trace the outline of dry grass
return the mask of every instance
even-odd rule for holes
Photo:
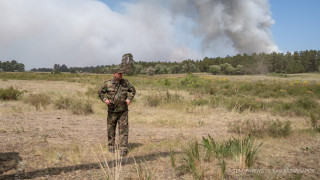
[[[166,92],[155,88],[138,86],[135,100],[129,108],[129,132],[130,152],[127,157],[123,158],[121,170],[125,179],[147,179],[151,177],[155,179],[193,179],[192,175],[188,173],[181,173],[178,168],[183,164],[183,148],[192,139],[200,140],[210,134],[215,140],[224,141],[234,137],[238,138],[241,136],[228,131],[228,124],[247,119],[267,120],[272,119],[284,121],[289,120],[293,123],[291,136],[274,138],[267,136],[259,138],[259,142],[264,142],[252,168],[257,169],[315,169],[317,173],[302,173],[302,178],[309,179],[318,179],[320,175],[319,162],[320,144],[320,134],[310,130],[305,117],[287,116],[261,111],[254,112],[247,110],[240,113],[236,110],[229,111],[222,106],[213,107],[209,104],[193,103],[191,101],[203,98],[201,93],[192,93],[179,89],[172,89],[168,91],[171,95],[179,94],[181,101],[164,101],[156,107],[152,107],[146,104],[144,98],[155,93],[166,97]],[[95,113],[84,116],[78,116],[69,111],[56,109],[52,104],[39,111],[22,101],[0,102],[0,153],[15,151],[22,157],[25,163],[25,172],[35,172],[39,170],[44,175],[34,177],[40,179],[46,177],[52,179],[101,179],[106,177],[99,167],[98,160],[93,158],[92,148],[99,158],[105,153],[107,141],[106,107],[94,94],[94,84],[86,83],[55,81],[34,81],[8,80],[1,82],[0,88],[6,88],[12,86],[35,94],[40,93],[48,94],[53,102],[58,100],[60,96],[75,96],[90,100],[93,104],[92,108]],[[226,160],[225,179],[252,179],[256,175],[247,173],[235,173],[234,169],[240,168],[240,163],[233,160]],[[211,179],[217,177],[223,178],[220,171],[219,161],[215,160],[211,162],[203,161],[202,167],[206,178]],[[278,79],[270,76],[220,76],[237,81],[255,81],[261,79]],[[263,178],[293,178],[294,174],[271,174],[256,174]],[[54,175],[44,169],[58,167],[65,170]],[[160,75],[151,78],[182,78],[186,75]],[[318,76],[305,74],[303,80],[319,80]],[[300,80],[301,76],[292,77],[289,75],[288,79]],[[112,161],[115,157],[107,156],[107,161]],[[7,175],[14,174],[16,170],[11,170]],[[204,76],[217,77],[208,74],[198,74]],[[110,166],[110,171],[115,171],[114,167]],[[69,171],[67,167],[72,167]],[[175,167],[173,167],[173,158]]]

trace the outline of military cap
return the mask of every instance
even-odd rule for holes
[[[114,70],[114,73],[124,73],[124,70],[122,68],[118,68]]]

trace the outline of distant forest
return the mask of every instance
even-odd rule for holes
[[[134,74],[147,74],[151,75],[156,74],[174,74],[183,73],[206,72],[214,74],[240,75],[247,74],[283,73],[286,74],[312,72],[320,71],[320,50],[305,50],[307,51],[280,53],[275,52],[271,53],[262,53],[249,55],[247,54],[238,54],[234,56],[231,56],[211,58],[206,57],[202,60],[192,60],[190,59],[179,62],[153,62],[135,61],[133,68]],[[74,73],[78,72],[99,73],[103,73],[112,74],[114,69],[122,65],[105,65],[86,67],[68,67],[65,65],[54,64],[54,68],[40,68],[38,69],[34,68],[30,71],[43,72],[69,72]],[[4,71],[8,71],[8,68],[4,68],[3,64],[8,62],[0,63],[0,68]],[[21,71],[21,65],[20,69],[10,69],[10,71],[16,70]],[[23,69],[24,71],[24,64]]]

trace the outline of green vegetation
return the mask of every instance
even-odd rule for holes
[[[183,150],[185,154],[183,158],[184,163],[180,169],[192,173],[193,177],[196,179],[204,179],[204,172],[203,161],[203,157],[201,157],[200,146],[198,142],[196,141],[192,142],[190,142]]]
[[[318,102],[320,98],[320,83],[315,81],[295,80],[288,80],[294,75],[288,75],[288,78],[284,79],[271,78],[268,80],[232,80],[226,76],[220,77],[204,74],[192,74],[190,73],[186,75],[168,76],[147,76],[143,75],[126,77],[137,89],[142,90],[152,91],[151,93],[142,97],[143,102],[148,106],[155,107],[162,105],[172,108],[168,105],[179,105],[181,107],[190,105],[197,106],[223,107],[231,111],[245,112],[246,111],[256,111],[254,112],[264,111],[278,114],[283,116],[292,115],[307,117],[311,114],[320,115],[320,106]],[[25,80],[38,80],[61,81],[84,83],[91,85],[85,94],[91,97],[95,97],[98,86],[108,79],[112,77],[111,75],[83,74],[67,73],[55,74],[22,72],[20,73],[1,73],[0,78],[8,80],[12,79]],[[186,98],[176,92],[186,92],[195,98]]]
[[[1,88],[0,89],[0,99],[3,100],[18,100],[25,91],[21,91],[18,89],[11,87],[5,89]]]
[[[22,72],[25,70],[25,65],[21,63],[19,63],[15,60],[10,61],[12,62],[7,61],[3,62],[0,61],[0,71],[11,72],[17,71]]]
[[[241,138],[234,138],[224,141],[219,142],[215,140],[209,135],[208,138],[202,137],[202,144],[200,144],[196,141],[193,141],[186,146],[183,150],[183,155],[182,157],[183,163],[180,168],[181,172],[191,173],[195,179],[204,179],[206,173],[205,164],[209,164],[214,165],[213,163],[217,160],[220,167],[223,178],[227,167],[227,161],[234,160],[239,163],[240,168],[251,168],[257,160],[257,155],[261,148],[262,143],[258,144],[249,136]]]
[[[243,121],[239,120],[228,124],[229,131],[234,132],[239,134],[243,134],[251,136],[260,137],[268,136],[277,137],[285,137],[289,135],[292,131],[291,123],[292,122],[288,121],[283,122],[278,120],[274,120],[264,121],[260,119],[248,119],[250,120],[245,120]]]
[[[93,113],[92,102],[91,102],[87,99],[81,99],[73,97],[65,97],[61,96],[55,101],[54,105],[56,109],[65,109],[70,110],[73,114],[82,115],[86,115],[91,114]]]

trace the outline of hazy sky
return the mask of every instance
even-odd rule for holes
[[[202,59],[206,56],[211,57],[231,55],[239,53],[267,52],[278,51],[282,52],[311,49],[319,49],[320,31],[319,26],[320,14],[317,9],[320,4],[319,0],[269,0],[158,0],[64,0],[0,0],[0,61],[9,61],[13,59],[25,64],[27,69],[45,67],[53,67],[53,64],[65,64],[69,67],[80,66],[90,66],[116,64],[120,63],[122,55],[126,53],[132,53],[136,61],[180,61],[186,59]]]

